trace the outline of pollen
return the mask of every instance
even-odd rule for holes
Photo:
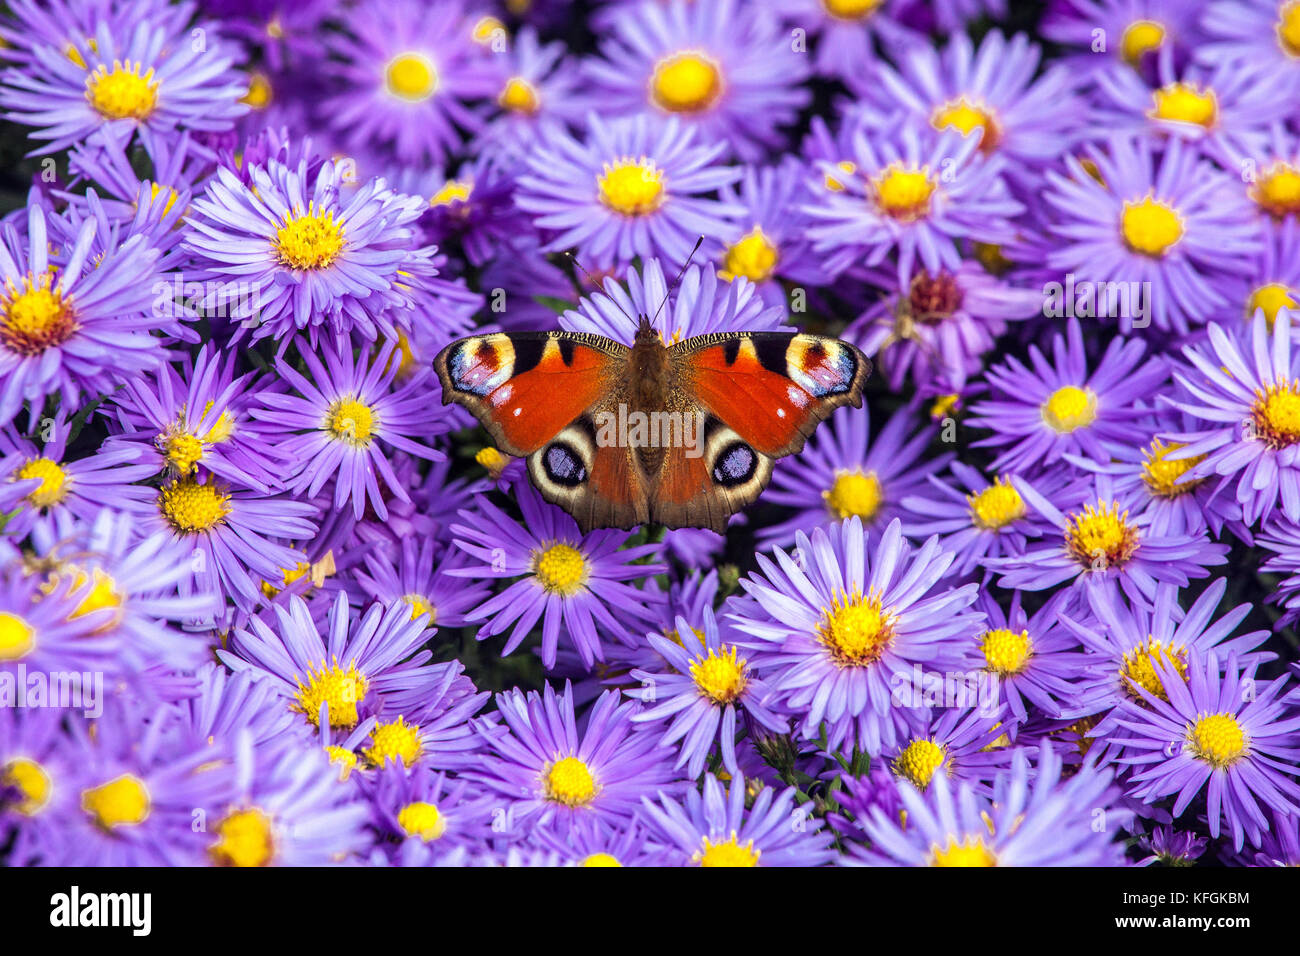
[[[1186,681],[1187,662],[1185,650],[1166,645],[1152,636],[1148,636],[1147,640],[1124,654],[1120,669],[1121,685],[1128,695],[1137,700],[1143,699],[1131,685],[1137,685],[1151,695],[1165,701],[1169,700],[1156,664],[1168,670],[1172,668],[1182,680]]]
[[[330,763],[339,767],[339,778],[340,782],[346,781],[358,762],[357,755],[350,749],[337,745],[328,745],[324,749],[328,756]]]
[[[586,562],[581,552],[572,546],[562,543],[556,543],[533,554],[533,570],[538,581],[546,591],[567,597],[575,594],[583,587],[587,574]]]
[[[967,496],[973,523],[976,527],[986,530],[998,530],[1024,517],[1027,512],[1026,505],[1018,491],[1006,476],[999,476],[987,488]]]
[[[422,801],[417,801],[408,804],[399,811],[397,820],[398,824],[408,836],[415,836],[427,843],[437,839],[442,836],[446,829],[446,821],[435,804]]]
[[[946,847],[933,846],[931,853],[931,865],[937,867],[992,867],[997,865],[996,857],[978,836],[972,836],[961,842],[951,837]]]
[[[129,61],[114,61],[111,70],[102,64],[86,78],[86,98],[92,108],[107,120],[132,119],[145,121],[154,111],[157,104],[159,81],[154,78],[154,71],[150,69],[141,75],[142,63]]]
[[[828,172],[825,177],[825,187],[831,192],[843,192],[846,187],[845,182],[857,173],[857,167],[855,163],[846,160],[836,163],[832,172]]]
[[[29,653],[35,644],[35,631],[25,619],[9,612],[0,612],[0,661],[19,659]]]
[[[273,98],[273,91],[269,78],[263,73],[257,72],[250,75],[248,81],[248,90],[240,100],[254,110],[264,110],[269,106]]]
[[[624,865],[614,856],[607,853],[595,853],[587,856],[581,863],[581,867],[611,867],[620,868]]]
[[[330,664],[308,665],[306,685],[295,675],[297,686],[297,704],[293,709],[302,712],[311,724],[318,725],[321,705],[327,703],[329,712],[328,721],[331,728],[350,729],[358,723],[358,705],[367,692],[368,680],[352,662],[345,671],[335,660]]]
[[[572,807],[585,806],[593,800],[598,790],[596,781],[588,765],[578,757],[568,756],[555,761],[545,772],[543,776],[544,789],[547,799]]]
[[[738,648],[724,646],[721,653],[711,648],[706,657],[693,659],[690,663],[690,674],[701,694],[718,704],[731,703],[740,697],[747,685],[746,660],[738,657]]]
[[[1280,46],[1287,55],[1296,58],[1300,58],[1300,3],[1295,0],[1282,4],[1279,10],[1279,20],[1275,28]]]
[[[893,163],[872,180],[876,199],[882,211],[895,218],[905,222],[920,219],[929,213],[936,185],[929,172],[928,167],[913,169],[904,168],[900,163]]]
[[[963,291],[953,275],[945,271],[933,276],[926,270],[921,270],[913,279],[908,290],[907,309],[914,320],[930,325],[937,325],[950,318],[960,309],[964,299]]]
[[[161,512],[176,531],[184,533],[197,533],[210,530],[223,520],[230,510],[228,502],[229,496],[220,492],[213,481],[202,484],[189,477],[182,477],[161,489],[158,500]]]
[[[437,615],[436,608],[430,600],[423,595],[412,593],[403,596],[402,600],[411,605],[411,620],[415,621],[423,616],[428,618],[425,624],[426,628],[432,626],[436,623]]]
[[[166,438],[164,453],[169,465],[181,475],[188,475],[194,472],[204,453],[203,444],[196,436],[181,431]]]
[[[722,77],[720,67],[713,59],[701,52],[686,51],[664,57],[656,65],[650,81],[651,99],[663,109],[672,112],[695,112],[707,109],[717,101],[722,91]]]
[[[60,574],[70,574],[72,578],[71,594],[80,596],[81,600],[69,616],[70,620],[105,609],[112,609],[117,613],[98,630],[109,630],[120,620],[122,607],[124,602],[113,578],[100,568],[92,568],[89,573],[84,569],[70,565],[63,570],[53,573],[43,589],[49,594],[59,585]]]
[[[657,210],[664,203],[664,173],[648,158],[643,157],[639,160],[622,159],[612,164],[605,163],[603,174],[597,178],[598,198],[605,206],[625,216],[642,216]]]
[[[343,398],[332,403],[327,413],[325,428],[333,438],[357,447],[368,447],[372,434],[377,425],[376,416],[370,406],[353,398]]]
[[[943,747],[928,739],[919,738],[910,742],[892,762],[893,771],[898,777],[908,780],[919,789],[923,790],[927,788],[936,771],[943,765],[946,755]]]
[[[702,867],[755,867],[759,865],[760,852],[754,848],[752,839],[740,845],[736,832],[732,831],[731,835],[725,840],[714,843],[708,836],[703,839],[701,847],[694,855],[693,859]]]
[[[150,796],[144,783],[134,775],[124,774],[97,787],[84,790],[81,795],[81,807],[103,831],[111,831],[119,827],[140,825],[148,816],[151,808]]]
[[[988,153],[994,150],[1000,137],[999,132],[991,114],[987,109],[972,104],[964,96],[955,101],[942,105],[935,111],[931,121],[933,126],[940,130],[952,128],[967,136],[978,129],[981,133],[980,148],[982,152]]]
[[[1136,20],[1124,30],[1121,41],[1121,54],[1124,60],[1131,65],[1137,66],[1144,55],[1159,48],[1163,44],[1165,37],[1165,29],[1161,24],[1150,20]]]
[[[68,340],[77,328],[73,311],[57,289],[51,289],[52,276],[47,273],[39,277],[29,276],[23,280],[21,288],[11,280],[6,280],[4,291],[0,295],[0,343],[9,350],[25,356],[35,356]]]
[[[317,212],[310,203],[307,212],[286,215],[285,223],[278,229],[275,244],[281,264],[293,269],[310,270],[327,268],[334,262],[344,246],[344,232],[342,220],[335,222],[333,211]]]
[[[1217,769],[1233,765],[1245,755],[1248,745],[1248,740],[1244,730],[1236,718],[1228,712],[1199,716],[1195,724],[1188,728],[1187,739],[1195,756],[1209,763]]]
[[[1216,121],[1218,110],[1216,97],[1211,90],[1199,90],[1195,85],[1183,83],[1173,83],[1153,92],[1155,108],[1149,115],[1157,119],[1183,122],[1210,128]]]
[[[1136,252],[1156,258],[1162,257],[1183,235],[1183,226],[1181,218],[1171,205],[1148,197],[1139,202],[1125,201],[1121,218],[1121,233],[1129,248]]]
[[[209,850],[216,865],[239,867],[261,867],[269,864],[274,854],[271,819],[261,810],[254,807],[231,812],[220,821],[216,828],[217,841]]]
[[[1257,204],[1275,218],[1282,218],[1300,213],[1300,172],[1295,165],[1280,161],[1273,164],[1261,173],[1250,190],[1250,196]]]
[[[1297,306],[1294,290],[1281,283],[1269,283],[1256,288],[1248,300],[1245,312],[1247,320],[1251,320],[1258,310],[1263,310],[1268,327],[1271,330],[1281,309],[1295,310]]]
[[[1252,409],[1252,417],[1257,437],[1272,447],[1277,448],[1290,446],[1300,440],[1300,380],[1270,384],[1265,392],[1256,388],[1256,400]]]
[[[867,666],[877,661],[895,637],[895,614],[882,606],[881,599],[873,594],[864,597],[856,593],[844,598],[836,597],[829,608],[823,611],[824,618],[818,629],[819,638],[828,649],[833,660],[841,667]]]
[[[1022,672],[1033,653],[1033,642],[1027,630],[1022,630],[1018,633],[1008,629],[992,629],[985,632],[981,640],[980,648],[986,662],[987,671],[1003,676],[1013,675]]]
[[[423,752],[423,748],[419,736],[419,725],[405,724],[404,717],[399,715],[397,719],[390,723],[377,725],[371,735],[372,745],[363,751],[363,755],[372,766],[380,767],[389,762],[395,762],[400,759],[404,767],[409,769],[416,764]]]
[[[50,777],[41,764],[31,759],[19,757],[9,761],[0,768],[0,792],[8,788],[16,791],[20,799],[8,804],[0,803],[0,809],[12,809],[26,816],[31,816],[37,813],[48,804],[52,788]]]
[[[1185,474],[1205,459],[1205,455],[1170,460],[1167,455],[1186,446],[1182,443],[1174,442],[1167,445],[1156,438],[1144,453],[1145,459],[1142,470],[1143,482],[1154,497],[1176,498],[1193,490],[1204,479],[1182,480]]]
[[[475,454],[475,461],[487,471],[493,480],[498,480],[509,463],[510,459],[494,447],[489,446],[482,449]]]
[[[39,457],[27,460],[14,474],[14,480],[21,481],[40,480],[40,484],[27,494],[27,500],[36,508],[46,508],[58,504],[65,498],[68,490],[66,473],[60,465],[49,458]]]
[[[1139,531],[1128,523],[1128,513],[1119,511],[1117,503],[1099,503],[1097,508],[1088,503],[1082,512],[1068,515],[1065,533],[1066,544],[1071,554],[1086,567],[1100,561],[1103,568],[1127,563],[1138,549]]]
[[[1067,434],[1092,424],[1097,417],[1098,409],[1097,396],[1092,390],[1071,385],[1065,385],[1053,392],[1041,407],[1041,414],[1045,423],[1057,433]]]
[[[834,18],[850,21],[863,20],[874,14],[885,0],[822,0],[822,4],[827,13]]]
[[[470,199],[472,192],[472,183],[459,180],[447,180],[430,199],[429,203],[431,207],[448,206],[454,203],[465,203]]]
[[[511,77],[498,97],[498,104],[504,109],[513,112],[531,115],[536,114],[540,107],[540,99],[537,89],[529,82],[521,77]]]
[[[385,87],[390,94],[400,99],[415,102],[425,100],[438,89],[438,75],[432,60],[424,54],[416,52],[405,52],[391,59],[385,69]]]
[[[883,488],[874,470],[865,474],[859,471],[836,471],[834,480],[830,489],[822,492],[822,496],[831,515],[841,520],[855,516],[868,521],[875,516],[883,502]]]
[[[759,226],[755,226],[752,230],[726,250],[723,267],[719,274],[728,281],[732,281],[739,276],[743,276],[753,282],[761,282],[771,277],[778,260],[778,249],[771,239],[767,236]]]

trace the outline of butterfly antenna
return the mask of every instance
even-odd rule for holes
[[[670,296],[671,292],[675,289],[702,243],[705,236],[700,235],[697,239],[697,241],[691,251],[677,275],[665,293],[665,295],[651,322],[652,327],[656,324]]]
[[[603,285],[590,273],[581,264],[573,252],[570,250],[564,253],[572,262],[587,278],[595,291],[603,291]],[[624,309],[617,299],[607,293],[604,294],[630,319],[636,324],[638,320]]]

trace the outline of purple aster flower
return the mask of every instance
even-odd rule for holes
[[[177,703],[183,725],[197,737],[234,741],[242,733],[249,734],[255,747],[271,746],[280,741],[296,736],[306,743],[311,740],[300,720],[280,704],[280,695],[273,680],[256,670],[233,672],[218,662],[209,660],[193,672],[198,685],[194,696]]]
[[[314,348],[322,331],[332,332],[336,341],[344,341],[351,331],[364,340],[397,336],[397,324],[408,329],[410,298],[405,289],[430,272],[431,249],[417,247],[414,224],[426,206],[419,197],[395,194],[382,179],[372,179],[350,189],[351,168],[345,161],[327,161],[313,177],[304,158],[295,168],[273,160],[249,170],[251,186],[245,186],[228,168],[220,168],[202,197],[195,200],[186,243],[202,270],[198,277],[207,284],[204,309],[220,309],[241,335],[250,328],[253,341],[272,335],[284,350],[294,330],[306,330]]]
[[[542,849],[556,853],[562,858],[582,867],[642,867],[667,865],[668,851],[647,839],[646,829],[639,821],[622,828],[616,828],[598,819],[585,820],[580,818],[567,827],[544,826],[533,828],[530,839]]]
[[[967,610],[977,595],[974,584],[944,591],[938,588],[954,557],[940,550],[935,537],[916,550],[902,536],[900,522],[892,521],[868,554],[868,535],[858,517],[815,530],[811,537],[797,532],[793,557],[778,548],[771,558],[758,554],[759,573],[741,581],[749,599],[733,603],[729,617],[736,629],[750,636],[746,649],[773,692],[763,702],[795,716],[802,738],[815,741],[824,729],[829,747],[838,748],[847,741],[874,756],[895,742],[897,729],[909,717],[892,704],[890,688],[900,679],[910,679],[913,663],[939,669],[957,660],[957,637],[972,636],[979,630],[980,616]]]
[[[1226,302],[1216,286],[1220,278],[1248,272],[1250,259],[1261,248],[1253,207],[1231,175],[1216,169],[1180,138],[1171,139],[1160,156],[1148,138],[1111,138],[1105,151],[1089,145],[1084,154],[1096,171],[1095,178],[1075,156],[1066,158],[1067,174],[1048,172],[1049,188],[1043,197],[1059,221],[1052,229],[1061,241],[1047,256],[1048,266],[1065,274],[1043,291],[1053,294],[1055,314],[1089,314],[1118,319],[1123,332],[1152,323],[1158,330],[1184,333],[1211,308]],[[1091,290],[1096,299],[1079,300],[1079,296]],[[1069,280],[1074,275],[1088,285],[1078,286]]]
[[[651,633],[646,639],[668,665],[668,670],[632,669],[631,677],[640,682],[640,688],[627,693],[642,702],[642,710],[632,718],[637,723],[655,722],[645,729],[655,731],[671,718],[660,739],[663,746],[680,745],[676,768],[687,767],[687,776],[698,779],[717,742],[723,767],[734,777],[741,774],[735,751],[738,711],[743,711],[747,719],[774,733],[786,733],[788,722],[763,705],[769,689],[754,673],[736,645],[723,642],[712,608],[706,608],[700,620],[703,637],[683,617],[676,619],[675,641]]]
[[[1300,615],[1300,526],[1281,515],[1276,515],[1265,526],[1263,532],[1256,540],[1258,546],[1275,553],[1260,564],[1260,570],[1283,576],[1268,599],[1269,603],[1280,604],[1286,610],[1276,624],[1279,629],[1291,625]]]
[[[571,687],[566,683],[564,694],[558,696],[548,683],[542,693],[513,690],[497,695],[497,716],[510,731],[497,735],[495,725],[480,720],[475,722],[489,752],[465,776],[478,781],[508,801],[507,814],[513,825],[555,825],[566,829],[581,820],[594,820],[622,826],[637,812],[642,798],[657,794],[678,792],[681,788],[669,761],[672,752],[660,746],[655,734],[636,732],[631,718],[639,706],[631,701],[620,703],[617,691],[602,693],[581,723],[575,718]]]
[[[1053,0],[1040,26],[1045,38],[1079,51],[1063,59],[1067,67],[1092,79],[1119,60],[1148,79],[1154,79],[1157,58],[1163,49],[1172,49],[1177,63],[1187,62],[1204,40],[1196,22],[1205,0]],[[1098,36],[1106,39],[1104,49],[1098,49]]]
[[[1204,42],[1197,47],[1196,56],[1207,63],[1228,63],[1240,67],[1245,64],[1294,76],[1300,57],[1300,12],[1289,2],[1274,0],[1243,0],[1236,2],[1212,1],[1205,6],[1199,25],[1204,34]]]
[[[943,774],[923,793],[905,784],[900,787],[907,823],[875,806],[862,824],[871,842],[871,850],[855,846],[848,861],[866,866],[1121,866],[1124,852],[1118,825],[1095,826],[1097,822],[1117,814],[1107,813],[1117,796],[1108,773],[1087,765],[1068,779],[1061,779],[1062,760],[1046,745],[1039,750],[1037,765],[1031,768],[1025,749],[1013,753],[1011,771],[999,778],[992,801],[978,796],[967,782],[952,785]]]
[[[691,789],[681,801],[668,794],[659,794],[659,804],[644,798],[644,815],[652,838],[667,846],[680,865],[709,867],[814,866],[829,864],[836,856],[830,831],[811,815],[811,809],[796,804],[794,787],[780,791],[735,774],[725,788],[716,776],[709,774],[704,777],[703,792]],[[752,804],[746,808],[747,798],[756,790]]]
[[[1300,715],[1288,710],[1280,698],[1287,686],[1286,676],[1267,682],[1255,679],[1254,665],[1240,666],[1236,656],[1230,654],[1222,671],[1215,651],[1189,654],[1184,674],[1167,661],[1152,661],[1164,694],[1159,696],[1135,684],[1142,702],[1121,701],[1118,722],[1130,735],[1116,740],[1125,749],[1120,761],[1133,767],[1129,792],[1149,803],[1177,794],[1171,813],[1179,818],[1197,795],[1204,791],[1210,836],[1217,838],[1223,828],[1231,832],[1234,849],[1240,851],[1246,839],[1257,848],[1269,826],[1264,807],[1290,816],[1300,812],[1300,785],[1289,777],[1300,776],[1300,747],[1296,746]]]
[[[878,39],[883,49],[894,50],[908,49],[922,41],[921,35],[900,21],[907,0],[776,0],[769,0],[770,5],[785,24],[791,28],[803,30],[805,36],[812,40],[815,73],[849,82],[863,71],[864,64],[879,65],[873,41]]]
[[[954,239],[967,239],[995,243],[1010,240],[1015,233],[1009,220],[1023,209],[1008,193],[1002,174],[1004,160],[999,156],[980,157],[977,140],[950,130],[940,132],[911,120],[882,117],[878,129],[857,128],[852,139],[852,153],[837,165],[824,161],[818,172],[832,188],[815,191],[815,199],[806,211],[817,222],[807,231],[816,251],[825,255],[824,267],[834,274],[859,264],[875,266],[896,249],[898,286],[907,287],[918,264],[933,275],[960,267],[961,261]]]
[[[982,795],[992,795],[992,781],[1005,769],[1010,757],[1008,731],[1003,722],[1007,717],[1003,705],[990,701],[971,708],[949,707],[936,710],[881,754],[881,762],[888,766],[893,777],[923,791],[930,786],[936,776],[944,776],[950,781],[969,782],[973,791]]]
[[[668,4],[644,3],[629,7],[612,20],[610,32],[600,46],[603,58],[588,64],[589,75],[602,91],[604,108],[616,113],[679,117],[690,128],[698,128],[707,141],[720,143],[743,161],[752,162],[782,142],[777,128],[791,124],[811,96],[800,84],[807,74],[807,56],[792,49],[789,39],[773,19],[735,0],[700,4],[671,0]]]
[[[631,534],[603,528],[581,536],[576,521],[557,507],[546,503],[528,482],[514,484],[523,519],[522,526],[486,499],[479,499],[476,511],[461,511],[461,522],[451,527],[457,546],[481,562],[475,567],[457,568],[453,573],[458,577],[491,579],[512,578],[517,580],[465,616],[471,622],[485,621],[476,635],[481,640],[511,629],[501,655],[513,652],[538,622],[542,622],[541,657],[547,669],[555,663],[562,623],[587,668],[605,657],[597,629],[625,643],[632,643],[642,624],[653,624],[658,614],[652,605],[655,595],[632,584],[667,570],[663,564],[641,562],[659,550],[655,545],[624,547]]]
[[[1161,356],[1143,360],[1147,345],[1140,339],[1111,338],[1103,354],[1090,371],[1079,321],[1073,318],[1067,323],[1066,335],[1054,334],[1051,361],[1034,344],[1029,347],[1030,366],[1011,356],[986,374],[996,397],[973,404],[970,426],[992,430],[995,434],[976,443],[977,447],[993,447],[1001,449],[992,466],[997,469],[1029,470],[1070,453],[1106,462],[1112,445],[1131,446],[1143,438],[1143,430],[1134,421],[1151,413],[1143,404],[1167,381],[1167,364]]]
[[[372,826],[386,842],[385,848],[389,861],[402,866],[431,865],[457,849],[476,849],[493,840],[493,799],[475,784],[465,779],[449,779],[445,773],[422,768],[410,773],[393,765],[380,771],[376,779],[365,786],[371,809]]]
[[[466,614],[485,600],[489,592],[486,584],[469,582],[451,572],[473,563],[471,556],[455,548],[441,548],[431,536],[421,540],[404,536],[395,555],[376,550],[364,558],[365,571],[358,570],[355,575],[357,584],[370,600],[385,603],[404,601],[410,606],[412,619],[422,619],[426,627],[456,628],[468,624]]]
[[[318,36],[324,21],[333,12],[334,0],[201,0],[205,11],[220,18],[225,31],[259,51],[271,69],[278,71],[293,63],[312,59],[318,55],[319,45]]]
[[[1293,349],[1289,309],[1280,310],[1270,331],[1263,311],[1257,311],[1248,329],[1229,334],[1216,324],[1208,325],[1208,342],[1182,349],[1192,368],[1174,368],[1175,379],[1190,396],[1186,401],[1167,400],[1196,420],[1200,428],[1170,434],[1184,446],[1170,456],[1177,460],[1203,456],[1186,474],[1188,480],[1217,477],[1220,488],[1232,489],[1247,525],[1268,519],[1278,505],[1291,522],[1300,521],[1300,444],[1300,349]]]
[[[1147,866],[1158,862],[1163,866],[1191,866],[1204,853],[1208,840],[1190,831],[1179,831],[1167,826],[1156,826],[1151,833],[1140,837],[1139,845],[1151,853],[1136,863],[1140,866]]]
[[[62,846],[70,836],[58,823],[75,810],[77,769],[76,750],[63,730],[65,712],[56,708],[20,708],[0,706],[0,840],[10,845],[6,855],[10,866],[24,866],[61,860],[67,852]]]
[[[866,528],[879,529],[904,513],[902,502],[912,493],[924,489],[926,479],[942,470],[954,456],[947,452],[926,459],[926,451],[938,429],[927,424],[919,427],[909,407],[892,414],[873,441],[870,436],[870,411],[866,404],[862,409],[843,409],[822,427],[799,455],[777,463],[766,500],[798,511],[786,520],[761,527],[757,532],[764,542],[787,544],[797,532],[833,525],[849,517],[859,518]]]
[[[742,215],[743,207],[711,198],[720,187],[738,181],[741,171],[718,163],[725,146],[722,142],[700,143],[693,129],[672,118],[658,123],[645,116],[611,120],[608,124],[592,113],[582,141],[559,129],[552,129],[530,152],[526,173],[519,176],[516,202],[550,238],[543,251],[575,250],[580,260],[603,269],[629,266],[635,258],[661,257],[679,266],[685,262],[699,236],[716,237],[730,231],[729,221]]]
[[[1292,197],[1286,192],[1288,182],[1300,185],[1300,157],[1295,166],[1279,163],[1266,169],[1257,179],[1252,195],[1263,210],[1282,214],[1281,220],[1269,220],[1264,230],[1263,246],[1248,275],[1231,277],[1222,284],[1229,302],[1212,317],[1227,329],[1251,320],[1257,311],[1262,311],[1271,329],[1280,310],[1300,311],[1300,218],[1293,214],[1300,211],[1300,191]],[[1300,335],[1300,330],[1293,325],[1293,335]]]

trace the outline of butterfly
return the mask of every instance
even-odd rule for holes
[[[643,314],[631,347],[597,334],[561,331],[496,333],[462,338],[446,346],[434,360],[446,405],[454,401],[473,413],[503,453],[526,459],[528,476],[544,498],[573,515],[584,533],[599,527],[631,528],[653,522],[669,528],[700,527],[722,533],[729,517],[756,499],[770,479],[775,459],[799,452],[818,424],[840,405],[862,406],[862,387],[871,365],[859,348],[831,337],[791,332],[712,333],[667,345]]]

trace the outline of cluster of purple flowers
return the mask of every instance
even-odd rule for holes
[[[0,218],[0,863],[14,865],[1076,865],[1300,865],[1300,80],[1300,3],[1283,0],[1058,0],[1013,12],[999,0],[603,0],[582,22],[553,0],[13,0],[0,24],[0,115],[21,131],[31,186]],[[697,529],[582,530],[442,394],[430,362],[445,344],[473,331],[564,329],[632,342],[638,314],[654,315],[666,342],[707,333],[800,328],[845,337],[873,359],[864,408],[836,412],[724,535]]]

